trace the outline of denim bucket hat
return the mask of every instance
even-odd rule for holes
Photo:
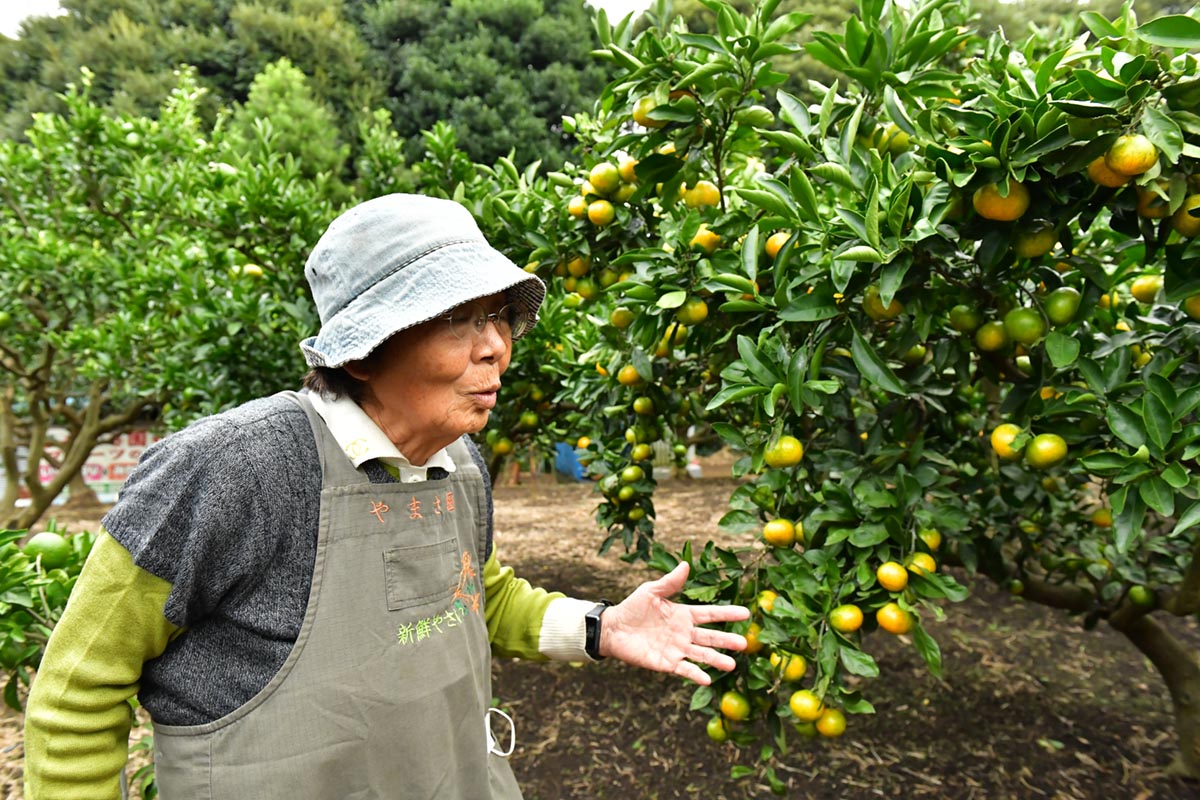
[[[469,210],[454,201],[417,195],[391,194],[364,202],[336,218],[316,244],[304,267],[322,324],[317,335],[299,343],[309,366],[334,367],[363,358],[395,333],[437,317],[466,302],[502,292],[510,303],[521,305],[534,319],[547,291],[542,281],[514,264],[486,241]]]

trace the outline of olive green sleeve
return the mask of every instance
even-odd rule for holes
[[[120,777],[126,764],[132,712],[129,701],[138,692],[143,663],[163,653],[171,637],[181,631],[164,618],[163,609],[171,584],[135,566],[129,552],[102,530],[74,589],[65,611],[53,631],[31,689],[26,710],[24,732],[24,775],[26,800],[103,800],[120,798]]]
[[[494,550],[484,567],[485,614],[492,650],[495,655],[541,661],[550,660],[589,661],[584,649],[584,614],[594,603],[568,598],[562,594],[531,586],[527,580],[516,577],[511,567],[501,566]]]

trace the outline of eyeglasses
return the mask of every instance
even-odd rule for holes
[[[494,313],[488,313],[482,305],[474,302],[460,305],[443,318],[448,321],[451,332],[459,339],[474,339],[482,335],[489,321],[495,324],[497,330],[505,340],[519,339],[530,327],[530,314],[520,307],[512,304],[507,304]]]

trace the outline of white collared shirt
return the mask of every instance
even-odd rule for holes
[[[327,426],[335,440],[356,468],[369,460],[376,459],[397,468],[401,483],[425,482],[429,468],[437,467],[451,473],[457,470],[446,448],[436,451],[423,466],[413,465],[361,407],[348,397],[326,398],[315,392],[310,392],[309,397],[315,409]]]

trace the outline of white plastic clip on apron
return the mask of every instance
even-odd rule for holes
[[[219,720],[202,726],[155,726],[156,772],[162,800],[227,800],[271,797],[292,800],[512,800],[522,797],[503,753],[509,737],[500,721],[496,744],[490,732],[490,650],[484,618],[482,573],[486,531],[486,503],[481,474],[461,441],[449,448],[458,470],[443,480],[411,484],[371,484],[344,455],[305,396],[293,395],[307,412],[316,437],[323,470],[319,538],[308,608],[297,640],[281,671],[247,704]]]

